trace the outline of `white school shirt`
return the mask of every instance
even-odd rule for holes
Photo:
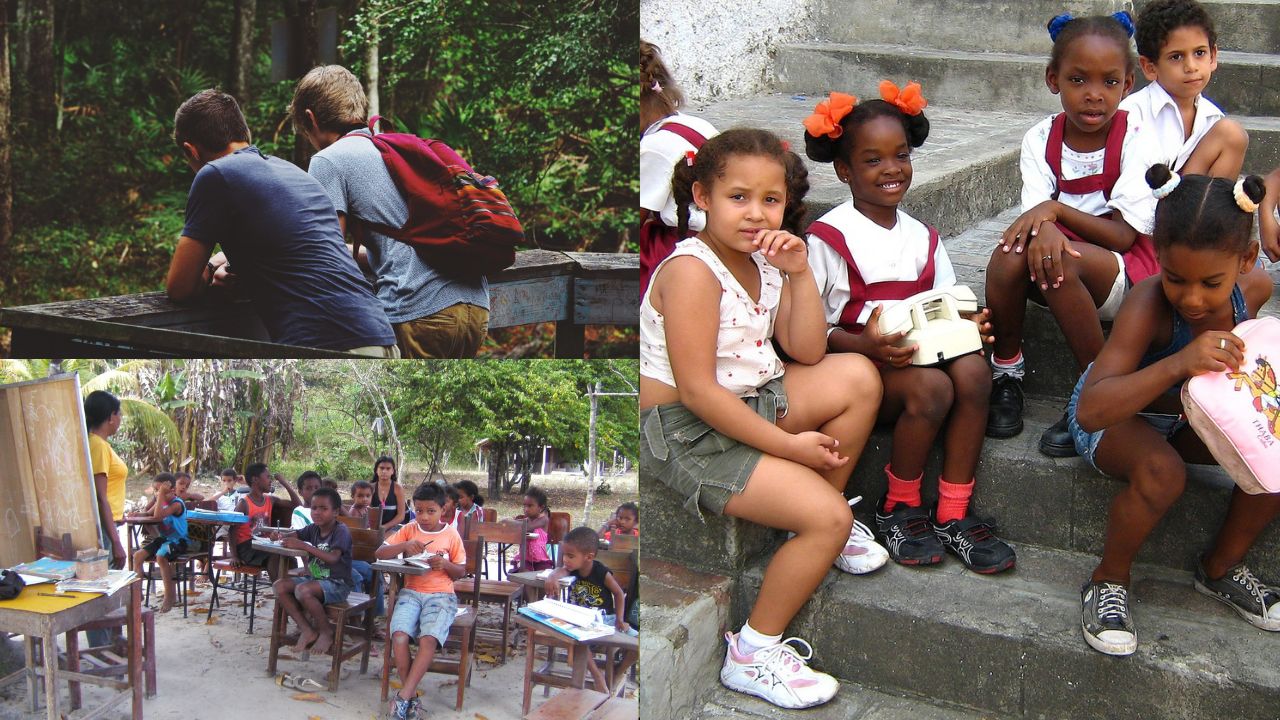
[[[1110,202],[1101,190],[1083,196],[1062,192],[1057,199],[1068,206],[1094,216],[1100,216],[1114,210],[1138,233],[1148,235],[1152,233],[1156,200],[1144,178],[1147,168],[1161,160],[1152,135],[1137,116],[1129,115],[1122,147],[1121,173],[1112,189]],[[1021,211],[1025,212],[1042,202],[1051,199],[1056,180],[1045,158],[1050,126],[1055,116],[1051,115],[1033,127],[1025,134],[1021,150],[1020,165],[1022,180]],[[1089,153],[1076,152],[1064,143],[1062,150],[1062,171],[1064,179],[1074,179],[1102,173],[1105,148]]]
[[[708,139],[719,133],[707,120],[682,113],[676,113],[657,121],[643,132],[640,144],[640,207],[657,213],[662,222],[669,227],[678,227],[677,210],[671,190],[672,177],[675,163],[685,158],[687,151],[696,149],[689,142],[673,131],[659,131],[668,121],[689,127]],[[690,231],[696,232],[705,228],[705,214],[691,202],[689,224]]]
[[[640,374],[675,387],[676,383],[671,369],[663,316],[651,305],[650,296],[663,266],[674,258],[687,255],[696,257],[709,267],[719,282],[722,289],[716,352],[716,376],[719,384],[740,397],[758,396],[758,389],[784,372],[784,366],[775,351],[771,341],[781,295],[782,279],[780,271],[768,263],[760,252],[753,253],[752,258],[761,272],[760,301],[756,303],[714,252],[700,238],[692,237],[678,243],[670,256],[655,268],[653,278],[642,300],[640,311]],[[668,308],[668,312],[701,312],[701,308]]]
[[[929,232],[927,226],[899,209],[894,227],[886,229],[872,221],[855,208],[851,198],[825,214],[818,220],[841,231],[860,274],[867,285],[889,281],[915,281],[921,276],[928,259]],[[838,326],[842,312],[851,299],[848,266],[844,259],[822,239],[812,234],[808,236],[809,262],[822,298],[824,313],[829,324],[828,335]],[[946,288],[956,285],[956,275],[943,244],[940,240],[934,255],[934,288]],[[891,307],[896,301],[867,301],[857,319],[857,323],[865,324],[875,306]]]
[[[1121,101],[1120,108],[1129,111],[1131,120],[1136,118],[1149,129],[1154,137],[1160,160],[1176,171],[1181,169],[1200,141],[1217,121],[1225,117],[1225,113],[1214,103],[1201,95],[1195,98],[1196,111],[1190,136],[1186,135],[1182,117],[1175,100],[1158,82],[1152,82],[1144,88],[1129,95]]]

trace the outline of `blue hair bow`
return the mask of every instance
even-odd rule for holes
[[[1126,11],[1121,11],[1113,14],[1112,17],[1123,26],[1127,33],[1128,37],[1133,37],[1135,32],[1135,27],[1130,14]]]
[[[1056,41],[1059,34],[1068,23],[1074,19],[1070,13],[1062,13],[1051,19],[1048,24],[1048,30],[1051,40]]]

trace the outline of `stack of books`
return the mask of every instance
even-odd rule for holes
[[[133,580],[137,576],[135,572],[128,570],[110,570],[104,577],[94,580],[66,579],[57,584],[57,592],[88,592],[112,595]]]
[[[562,634],[579,641],[584,641],[613,635],[614,627],[601,623],[599,613],[595,610],[548,598],[534,602],[519,608],[518,612]]]
[[[11,569],[21,574],[38,577],[56,581],[74,578],[76,572],[75,561],[67,560],[61,560],[49,557],[44,557],[34,561],[21,564]]]

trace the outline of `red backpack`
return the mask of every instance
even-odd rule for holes
[[[495,178],[478,176],[465,160],[443,142],[406,133],[375,133],[379,116],[373,116],[368,123],[373,136],[349,135],[343,137],[366,137],[377,147],[396,187],[407,204],[409,214],[403,228],[396,228],[352,217],[355,241],[353,249],[357,254],[365,231],[369,229],[413,246],[427,263],[446,274],[471,277],[496,273],[514,264],[516,246],[525,239],[521,225]]]

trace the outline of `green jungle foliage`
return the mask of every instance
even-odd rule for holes
[[[322,3],[338,6],[338,61],[363,78],[366,45],[375,24],[380,34],[381,109],[404,129],[446,140],[483,173],[496,175],[526,226],[530,247],[601,251],[636,250],[629,229],[636,226],[638,99],[628,58],[638,28],[638,8],[632,0],[486,2],[479,0],[373,0]],[[160,289],[180,229],[191,173],[170,140],[173,114],[180,102],[201,89],[230,84],[234,0],[129,3],[125,12],[115,3],[70,0],[57,3],[55,54],[62,106],[56,128],[36,127],[15,115],[13,164],[15,229],[11,283],[0,289],[0,304],[12,305]],[[284,3],[258,0],[250,100],[244,108],[256,144],[268,153],[290,158],[295,138],[286,114],[295,80],[270,83],[271,23],[282,18]],[[14,76],[15,107],[22,105],[23,78]]]

